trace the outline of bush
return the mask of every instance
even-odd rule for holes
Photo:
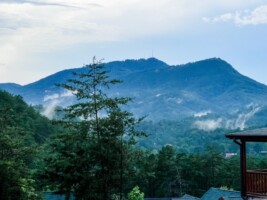
[[[135,186],[132,190],[128,195],[128,200],[143,200],[144,198],[144,193],[140,191],[138,186]]]

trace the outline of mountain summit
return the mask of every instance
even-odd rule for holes
[[[183,118],[193,116],[197,113],[209,110],[211,112],[220,114],[230,113],[234,110],[241,110],[249,105],[266,105],[267,99],[267,86],[266,86],[240,74],[230,64],[219,58],[213,58],[187,64],[171,66],[155,58],[131,60],[109,62],[104,64],[110,72],[111,77],[123,80],[123,83],[117,86],[110,91],[110,95],[118,95],[134,97],[135,101],[130,105],[128,109],[138,116],[148,115],[148,119],[154,120],[169,119],[174,120]],[[0,84],[0,88],[14,94],[18,94],[24,97],[27,102],[33,104],[44,104],[48,105],[56,100],[59,105],[66,105],[73,101],[73,97],[61,89],[56,87],[54,83],[60,83],[64,82],[71,77],[73,71],[80,72],[84,70],[83,67],[61,71],[30,84],[24,86],[8,83]]]

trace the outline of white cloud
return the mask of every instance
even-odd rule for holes
[[[212,131],[222,127],[223,126],[222,123],[223,121],[220,117],[219,119],[213,120],[214,119],[204,120],[197,120],[194,124],[194,126],[201,130],[208,131]]]
[[[24,1],[24,3],[0,3],[0,22],[1,36],[5,36],[8,42],[17,46],[24,46],[24,48],[40,51],[49,51],[56,48],[61,48],[66,45],[81,43],[90,43],[123,40],[139,36],[159,34],[174,28],[181,22],[183,14],[174,9],[180,5],[179,3],[173,4],[173,1],[169,0],[165,2],[161,1],[155,2],[151,0],[144,3],[139,0],[133,1],[125,1],[117,0],[109,1],[105,0],[99,1],[99,4],[90,4],[84,0],[55,0],[51,1],[47,0],[32,2],[34,1]],[[176,24],[172,23],[176,20]]]
[[[234,130],[238,129],[243,130],[246,128],[247,128],[247,124],[248,120],[252,118],[261,108],[259,105],[251,104],[246,107],[250,110],[245,111],[242,113],[238,114],[238,115],[235,119],[231,119],[227,118],[228,119],[223,118],[213,119],[202,120],[198,120],[193,123],[193,126],[200,130],[208,131],[212,131],[218,129],[218,128],[222,128]],[[198,117],[200,115],[208,113],[209,112],[203,112],[201,113],[197,113],[198,115],[194,117]]]
[[[43,100],[45,102],[53,100],[57,100],[62,99],[64,100],[65,97],[74,97],[74,96],[73,92],[68,90],[65,90],[61,93],[56,93],[48,95],[45,96]]]
[[[41,114],[45,116],[50,119],[54,119],[53,118],[55,114],[56,107],[60,104],[60,100],[54,100],[48,103],[49,104],[44,105],[44,110]]]
[[[232,13],[226,13],[216,17],[212,18],[205,17],[202,19],[206,22],[212,23],[221,22],[232,22],[238,26],[253,25],[267,24],[267,5],[263,5],[258,7],[253,10],[248,10],[248,9],[236,11]]]
[[[82,45],[86,44],[92,46],[96,44],[126,41],[135,38],[143,37],[165,33],[177,28],[180,23],[185,25],[184,18],[184,13],[177,11],[183,8],[181,3],[177,3],[173,0],[159,1],[147,0],[149,1],[133,0],[128,1],[116,0],[100,0],[96,1],[80,0],[56,0],[6,1],[0,1],[0,57],[1,63],[5,64],[9,70],[9,74],[5,73],[0,74],[1,81],[6,80],[8,76],[18,74],[16,79],[21,79],[26,76],[25,71],[32,72],[33,67],[36,74],[41,69],[37,69],[38,61],[46,62],[44,56],[49,54],[51,58],[52,52],[60,52],[74,45]],[[44,67],[41,71],[48,71]],[[25,80],[29,80],[29,73]],[[25,76],[20,75],[25,73]]]
[[[65,90],[61,93],[56,93],[48,95],[45,96],[43,100],[44,102],[44,111],[40,114],[42,114],[50,119],[52,119],[55,114],[55,110],[57,107],[58,106],[62,104],[62,102],[68,102],[70,99],[67,97],[74,97],[73,93],[71,91]]]
[[[201,117],[206,116],[211,113],[213,112],[209,110],[208,110],[206,111],[199,112],[194,114],[194,117]]]
[[[239,114],[237,118],[234,120],[227,120],[225,123],[225,127],[229,129],[237,129],[244,130],[246,127],[247,129],[246,124],[250,118],[251,119],[259,110],[260,112],[261,107],[260,106],[251,104],[250,106],[249,104],[250,110],[247,112],[246,112]]]

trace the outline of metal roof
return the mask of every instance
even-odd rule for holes
[[[235,139],[244,141],[259,142],[267,142],[267,128],[265,127],[266,128],[261,128],[257,129],[247,130],[233,133],[227,134],[225,136],[230,139]]]
[[[144,200],[199,200],[199,198],[186,194],[184,196],[177,198],[144,198]]]
[[[224,198],[222,199],[227,199],[242,200],[241,196],[239,191],[225,190],[226,189],[215,188],[211,187],[201,198],[201,200],[217,200],[221,198],[222,197]]]
[[[44,195],[44,199],[47,200],[65,200],[65,195],[62,195],[49,192],[45,192]],[[75,199],[73,195],[72,194],[70,200],[74,200]]]

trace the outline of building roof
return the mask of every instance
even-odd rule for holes
[[[178,198],[144,198],[144,200],[175,200]]]
[[[180,200],[180,198],[169,198],[165,197],[167,198],[161,197],[163,198],[144,198],[144,200]]]
[[[186,194],[185,195],[177,199],[180,200],[199,200],[199,198]]]
[[[184,196],[177,198],[179,197],[175,198],[145,198],[145,200],[201,200],[199,198],[186,194]]]
[[[260,129],[247,130],[239,132],[232,133],[228,134],[226,134],[226,137],[232,139],[236,139],[245,141],[258,142],[267,142],[267,128],[258,128]]]
[[[44,199],[47,200],[65,200],[65,195],[55,194],[56,193],[45,192],[44,195]],[[70,200],[74,200],[74,198],[72,194]]]
[[[217,188],[215,188],[211,187],[201,198],[201,200],[219,200],[221,198],[229,200],[242,200],[241,195],[239,191],[228,190]]]

